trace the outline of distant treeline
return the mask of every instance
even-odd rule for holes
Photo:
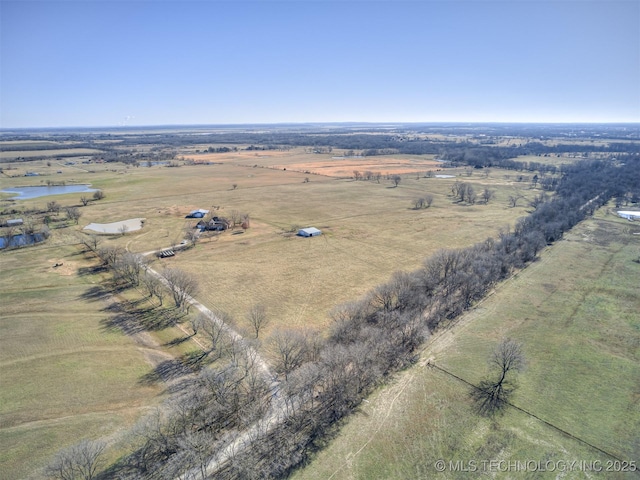
[[[359,126],[291,126],[279,128],[266,126],[250,128],[228,127],[219,131],[200,128],[197,134],[187,129],[176,128],[175,132],[157,131],[150,127],[148,132],[130,133],[125,129],[114,129],[112,133],[67,133],[63,130],[46,134],[18,134],[2,136],[2,140],[24,141],[23,145],[3,145],[2,149],[25,150],[45,150],[68,149],[71,141],[74,148],[95,148],[105,153],[93,156],[108,161],[134,162],[174,159],[178,150],[182,147],[207,144],[212,145],[205,151],[222,153],[240,148],[251,150],[285,150],[295,147],[307,147],[313,152],[326,153],[339,149],[365,156],[400,154],[424,155],[429,154],[454,163],[482,167],[491,166],[546,171],[553,168],[538,164],[512,164],[509,160],[523,155],[536,156],[559,154],[587,154],[596,152],[614,155],[625,154],[640,154],[640,134],[637,125],[522,125],[494,124],[404,125],[396,124],[388,126],[381,125]],[[153,145],[151,152],[138,152],[137,147]],[[444,136],[436,140],[425,138],[425,134],[438,134]],[[506,138],[512,141],[511,145],[497,145]],[[548,140],[553,140],[554,144],[544,144]],[[39,146],[36,141],[47,141]]]

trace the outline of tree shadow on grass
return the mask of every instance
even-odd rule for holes
[[[166,383],[184,376],[192,374],[193,370],[183,362],[181,358],[177,358],[175,359],[165,360],[158,365],[150,372],[144,375],[140,378],[139,383],[145,385],[151,385],[163,382]]]
[[[185,314],[176,308],[164,308],[142,305],[143,301],[137,301],[135,302],[113,303],[103,310],[113,314],[101,322],[105,329],[118,329],[128,335],[139,333],[143,331],[157,331],[172,327],[179,323],[183,318]]]
[[[183,337],[178,337],[170,341],[163,344],[163,346],[174,347],[174,346],[178,346],[185,342],[189,341],[194,336],[192,335],[187,335]]]
[[[97,301],[104,300],[108,296],[110,292],[101,285],[94,285],[85,290],[80,296],[80,299],[90,301]]]
[[[178,358],[163,361],[159,364],[150,372],[144,375],[140,378],[139,383],[145,385],[150,385],[160,383],[171,383],[169,390],[172,392],[177,392],[187,387],[192,382],[187,377],[199,371],[207,364],[207,355],[201,352],[191,352],[185,354]]]
[[[104,265],[97,265],[93,266],[79,267],[77,270],[77,274],[78,276],[82,276],[93,275],[105,272],[109,269]]]

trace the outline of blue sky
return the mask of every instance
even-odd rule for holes
[[[400,1],[368,0],[156,1],[0,1],[0,128],[34,127],[305,122],[640,122],[640,2],[607,0],[499,1],[480,0]]]

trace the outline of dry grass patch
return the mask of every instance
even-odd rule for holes
[[[201,241],[195,248],[162,262],[189,270],[199,277],[203,287],[199,298],[209,307],[230,312],[240,324],[252,303],[264,303],[273,319],[271,326],[307,326],[326,327],[329,321],[328,312],[338,304],[358,298],[371,288],[387,280],[393,271],[413,269],[438,248],[467,246],[491,236],[523,214],[523,208],[509,209],[499,199],[486,205],[454,205],[448,195],[453,179],[405,179],[398,189],[373,182],[356,182],[340,180],[281,185],[226,193],[227,198],[238,196],[238,210],[250,212],[253,226],[240,236],[227,231],[214,239]],[[306,239],[286,234],[293,226],[315,226],[323,231],[323,236]],[[431,208],[418,211],[412,210],[412,199],[426,191],[434,193],[435,201]],[[509,187],[495,185],[501,198],[511,191]],[[485,182],[474,177],[468,181]]]

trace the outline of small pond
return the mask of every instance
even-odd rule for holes
[[[16,196],[10,197],[14,200],[20,200],[31,199],[45,196],[75,193],[81,193],[96,192],[96,189],[91,189],[89,184],[76,184],[74,185],[40,186],[30,186],[7,188],[3,189],[2,193],[18,194]]]
[[[24,246],[44,241],[45,239],[44,235],[40,234],[30,234],[28,235],[20,234],[12,236],[10,240],[5,237],[0,237],[0,249],[6,248],[8,243],[12,247]]]
[[[455,175],[441,174],[437,174],[436,173],[435,178],[455,178]]]

